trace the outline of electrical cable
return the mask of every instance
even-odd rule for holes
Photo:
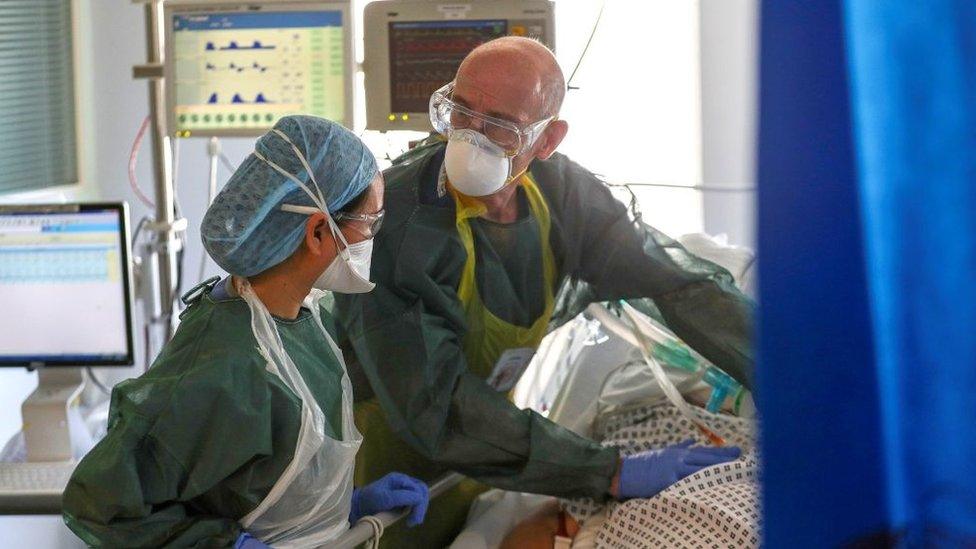
[[[136,166],[138,154],[143,140],[150,123],[150,117],[146,116],[142,123],[133,142],[130,152],[128,166],[128,177],[130,186],[137,197],[145,206],[151,209],[155,207],[154,202],[145,195],[139,187],[136,172]]]
[[[218,155],[221,161],[225,168],[233,174],[237,169],[225,154],[222,152]]]
[[[729,193],[744,192],[756,192],[756,187],[723,187],[703,185],[686,185],[659,183],[654,183],[634,182],[632,183],[607,183],[613,187],[646,187],[667,188],[691,190],[706,192],[725,192]]]
[[[172,178],[173,186],[174,214],[176,219],[182,219],[182,210],[179,197],[178,175],[180,151],[180,139],[174,137],[173,143]],[[184,274],[184,262],[186,243],[186,231],[179,231],[177,235],[181,243],[179,251],[176,254],[176,269],[175,294],[178,296],[182,294]],[[179,299],[175,299],[176,307],[182,311],[182,303]]]
[[[89,378],[98,389],[107,395],[111,396],[111,390],[101,383],[95,375],[91,367],[86,367]]]
[[[178,182],[180,149],[180,139],[175,137],[172,141],[172,149],[173,153],[172,168],[173,193],[174,203],[174,212],[177,219],[182,218],[182,209],[180,199]]]
[[[572,85],[574,79],[588,51],[598,29],[606,6],[606,0],[603,0],[598,13],[589,37],[585,46],[567,82],[567,90],[578,90],[579,88]]]
[[[132,236],[131,245],[132,258],[138,257],[138,252],[139,238],[144,227],[152,219],[148,216],[143,216],[137,224]],[[148,362],[149,352],[149,336],[148,327],[144,327],[144,332],[145,358]],[[140,275],[145,279],[145,274]]]
[[[144,327],[144,371],[148,371],[150,365],[150,361],[152,352],[151,347],[151,340],[150,329],[147,323]]]
[[[185,307],[182,302],[178,297],[183,293],[182,288],[183,284],[184,262],[185,251],[184,249],[185,243],[177,253],[177,267],[176,282],[175,303],[178,310],[182,311]]]
[[[143,216],[137,224],[132,236],[131,245],[131,251],[134,257],[138,247],[138,239],[146,223],[147,223],[152,219],[148,216]]]

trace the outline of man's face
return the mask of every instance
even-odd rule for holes
[[[537,77],[518,78],[511,73],[501,73],[488,67],[463,67],[455,81],[453,100],[470,109],[489,116],[511,122],[521,129],[543,118],[544,99],[541,84]],[[525,170],[535,157],[535,145],[513,159],[513,174],[518,174]],[[474,120],[471,129],[484,133],[479,121]]]

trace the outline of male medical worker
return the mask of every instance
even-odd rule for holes
[[[575,434],[530,411],[517,408],[506,397],[554,319],[567,319],[591,302],[625,298],[651,298],[672,330],[706,357],[749,386],[752,366],[750,339],[752,304],[736,290],[730,273],[687,252],[679,244],[649,226],[629,219],[625,207],[594,174],[555,152],[571,125],[558,117],[566,83],[551,51],[533,40],[511,37],[494,40],[475,49],[462,63],[454,80],[434,93],[430,101],[431,121],[439,134],[396,160],[387,171],[387,226],[377,240],[371,275],[377,286],[371,294],[336,296],[345,337],[373,394],[356,405],[357,424],[367,438],[357,462],[357,481],[363,483],[396,469],[425,478],[452,469],[492,487],[570,497],[648,497],[702,467],[737,457],[738,448],[673,447],[662,452],[621,460],[617,451]],[[416,544],[449,544],[448,522],[463,520],[465,496],[433,505],[430,521],[444,523],[446,529]],[[614,140],[614,125],[650,123],[636,119],[607,121],[605,139]],[[368,395],[357,387],[357,400]]]
[[[368,280],[372,241],[383,217],[383,181],[372,155],[355,134],[328,120],[300,116],[283,118],[261,139],[209,208],[200,227],[204,245],[217,264],[233,275],[216,284],[202,284],[188,294],[180,328],[145,375],[118,385],[112,394],[108,434],[79,464],[64,494],[64,522],[88,544],[97,547],[267,547],[320,547],[328,544],[364,515],[397,508],[411,508],[410,523],[420,523],[427,505],[427,487],[417,479],[394,473],[354,491],[353,464],[362,439],[353,422],[352,396],[343,358],[331,335],[333,321],[320,303],[326,292],[368,292],[374,285]]]

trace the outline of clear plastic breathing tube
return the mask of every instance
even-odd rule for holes
[[[596,304],[590,306],[587,311],[609,330],[638,348],[644,360],[664,394],[673,405],[714,444],[720,446],[725,445],[725,440],[696,415],[679,390],[668,376],[655,354],[665,355],[669,364],[690,372],[697,372],[713,387],[713,393],[709,403],[709,408],[720,406],[730,390],[724,386],[725,380],[714,373],[709,377],[709,371],[713,370],[722,376],[729,377],[712,366],[703,369],[703,362],[683,346],[674,345],[675,337],[643,318],[639,312],[628,304],[622,302],[622,311],[632,326],[627,326],[624,321],[614,316],[604,307]]]

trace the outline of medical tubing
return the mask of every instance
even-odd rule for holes
[[[588,313],[601,323],[605,328],[634,346],[639,347],[640,343],[631,328],[626,325],[623,321],[612,315],[604,306],[594,303],[589,305],[586,311]]]
[[[137,197],[143,204],[149,208],[155,208],[155,203],[145,195],[139,187],[136,174],[136,165],[138,153],[150,123],[150,117],[147,116],[142,123],[133,142],[130,152],[128,164],[128,177],[130,186]]]
[[[741,384],[719,369],[709,364],[703,367],[699,366],[694,369],[698,374],[695,380],[702,380],[712,388],[712,393],[706,408],[709,412],[717,413],[724,402],[731,395],[736,401],[734,413],[738,414],[739,406],[744,389]],[[635,346],[640,346],[632,330],[614,316],[604,307],[597,304],[591,304],[586,311],[603,324],[606,328]],[[707,364],[705,360],[692,349],[683,345],[679,348],[672,348],[662,343],[654,348],[652,356],[657,353],[681,353],[680,357],[675,355],[675,362],[680,362],[682,358],[686,361],[693,361],[697,364]],[[671,335],[652,323],[643,322],[644,328],[653,332],[661,341],[676,341],[676,336]],[[694,371],[685,364],[671,364],[666,357],[664,362],[689,372]],[[679,389],[683,393],[686,389],[683,383]]]
[[[597,403],[597,416],[605,415],[612,405],[607,405],[604,397],[607,387],[611,383],[613,376],[628,367],[639,364],[643,365],[643,361],[627,361],[615,367],[604,379],[598,392]],[[702,372],[699,372],[677,385],[678,391],[683,394],[691,389],[702,380]],[[649,400],[638,403],[628,403],[624,408],[630,409],[632,407],[647,407],[667,398],[666,394],[651,400]]]
[[[724,439],[712,430],[700,419],[696,415],[681,394],[668,377],[660,363],[652,357],[649,349],[651,343],[641,329],[641,325],[638,318],[636,309],[626,303],[622,303],[624,313],[630,320],[633,326],[633,333],[640,343],[638,347],[645,361],[651,370],[662,390],[671,402],[678,408],[679,412],[694,425],[714,444],[722,447],[725,443]]]

